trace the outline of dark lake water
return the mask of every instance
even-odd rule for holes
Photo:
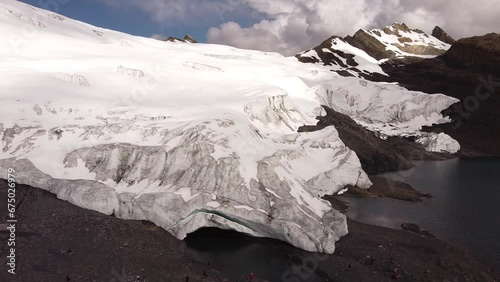
[[[401,222],[411,222],[416,223],[439,238],[463,249],[485,261],[500,272],[500,159],[476,159],[460,160],[456,159],[447,161],[430,161],[420,162],[411,170],[385,174],[386,177],[408,183],[422,192],[433,194],[433,198],[426,200],[422,203],[413,203],[383,198],[373,199],[344,199],[351,203],[347,215],[356,220],[367,223],[400,229]]]
[[[362,222],[400,229],[401,222],[413,222],[430,231],[439,238],[468,251],[500,270],[500,159],[479,159],[475,160],[426,161],[418,163],[416,167],[408,171],[386,174],[386,177],[409,183],[420,191],[433,194],[433,198],[420,203],[414,203],[382,198],[361,199],[345,198],[350,204],[348,215],[352,218]],[[204,229],[188,236],[186,240],[191,256],[200,261],[210,263],[222,271],[224,276],[233,281],[248,281],[248,275],[254,271],[261,278],[271,281],[282,281],[282,275],[290,268],[289,259],[282,249],[282,244],[263,239],[256,240],[236,233],[210,229]],[[310,276],[308,282],[325,281],[318,276]]]

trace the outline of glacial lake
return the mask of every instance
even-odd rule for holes
[[[438,238],[463,249],[486,262],[500,273],[500,159],[456,159],[447,161],[430,161],[418,162],[412,170],[383,174],[383,176],[396,180],[408,183],[422,192],[430,193],[434,196],[419,203],[414,203],[382,198],[364,199],[342,198],[349,203],[348,216],[356,221],[399,229],[402,222],[410,222],[418,224],[424,229],[429,231]]]
[[[348,216],[355,220],[366,223],[400,229],[401,222],[413,222],[434,234],[437,238],[448,242],[467,251],[471,254],[483,260],[500,271],[500,203],[500,159],[482,159],[460,160],[456,159],[447,161],[432,161],[418,162],[412,170],[383,174],[386,177],[408,183],[423,192],[433,194],[432,198],[416,203],[383,198],[358,199],[354,198],[342,198],[349,203]],[[258,273],[259,277],[272,281],[282,281],[282,274],[289,269],[289,259],[280,248],[280,243],[271,244],[265,239],[254,240],[240,234],[212,229],[204,229],[188,236],[186,241],[191,257],[199,261],[210,263],[223,272],[223,275],[233,281],[248,281],[248,274],[252,272]],[[325,281],[319,277],[309,277],[309,282]]]

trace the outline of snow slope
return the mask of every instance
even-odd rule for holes
[[[227,46],[165,42],[133,36],[92,26],[12,0],[0,0],[0,32],[6,40],[0,41],[0,169],[15,168],[18,182],[47,190],[76,205],[125,219],[144,219],[154,222],[180,239],[200,228],[210,226],[279,239],[306,250],[333,253],[336,241],[347,233],[346,218],[319,197],[340,192],[347,184],[368,188],[371,184],[355,153],[345,146],[334,127],[311,133],[295,133],[299,125],[314,124],[323,103],[337,104],[335,108],[355,115],[360,120],[383,119],[375,113],[393,110],[394,105],[404,105],[410,96],[419,102],[410,104],[413,110],[404,113],[400,123],[419,121],[411,130],[395,126],[394,130],[420,135],[418,126],[443,121],[439,112],[455,100],[449,97],[411,92],[393,85],[369,83],[361,87],[359,79],[338,77],[322,67],[301,64],[294,58],[285,58],[279,54],[237,49]],[[323,91],[340,87],[348,91]],[[332,103],[344,99],[346,103]]]

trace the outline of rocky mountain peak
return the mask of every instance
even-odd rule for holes
[[[443,54],[449,48],[448,44],[432,36],[430,36],[420,29],[411,29],[404,23],[395,23],[381,29],[363,30],[359,30],[351,37],[349,36],[344,39],[354,46],[364,51],[377,60],[401,58],[415,56],[435,56]]]
[[[392,34],[399,35],[399,32],[411,32],[411,29],[404,23],[398,23],[396,22],[391,25],[384,28],[383,30],[388,34]]]
[[[379,65],[383,62],[388,61],[410,61],[418,59],[438,56],[443,54],[449,49],[450,45],[433,36],[427,34],[421,30],[409,28],[405,23],[395,23],[380,29],[376,29],[366,30],[360,29],[354,35],[343,38],[336,36],[331,37],[313,49],[300,53],[296,56],[301,62],[308,63],[321,63],[326,66],[332,66],[332,70],[344,76],[370,77],[370,79],[384,79],[379,74],[383,76],[384,72],[380,69]]]
[[[441,27],[437,26],[433,29],[432,33],[432,37],[433,36],[446,43],[451,44],[455,43],[457,41],[454,39],[445,32]]]
[[[378,60],[386,59],[394,56],[394,52],[386,49],[386,46],[376,37],[374,35],[381,37],[383,35],[377,30],[372,34],[364,30],[360,29],[353,36],[349,36],[345,37],[345,41],[346,41],[351,45],[364,51],[372,57]]]

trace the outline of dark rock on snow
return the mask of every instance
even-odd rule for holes
[[[396,63],[388,63],[381,66],[390,77],[390,81],[397,82],[408,89],[432,94],[440,93],[460,99],[460,103],[453,105],[442,113],[453,119],[452,123],[437,125],[424,130],[446,133],[459,142],[462,148],[458,155],[462,157],[500,156],[500,96],[500,34],[488,34],[483,36],[460,39],[443,55],[432,59],[423,59],[404,64]]]
[[[456,40],[454,39],[446,33],[443,29],[438,26],[436,26],[433,30],[431,35],[442,41],[446,43],[451,44],[455,43]]]
[[[326,106],[323,106],[326,112],[326,117],[319,116],[317,125],[306,125],[299,128],[298,132],[308,132],[320,130],[328,126],[335,126],[342,141],[351,149],[355,151],[361,163],[363,169],[369,174],[375,174],[384,172],[408,169],[412,167],[411,160],[436,159],[447,159],[445,155],[426,152],[424,148],[419,144],[399,137],[389,138],[386,140],[382,140],[372,132],[357,124],[353,119]]]

